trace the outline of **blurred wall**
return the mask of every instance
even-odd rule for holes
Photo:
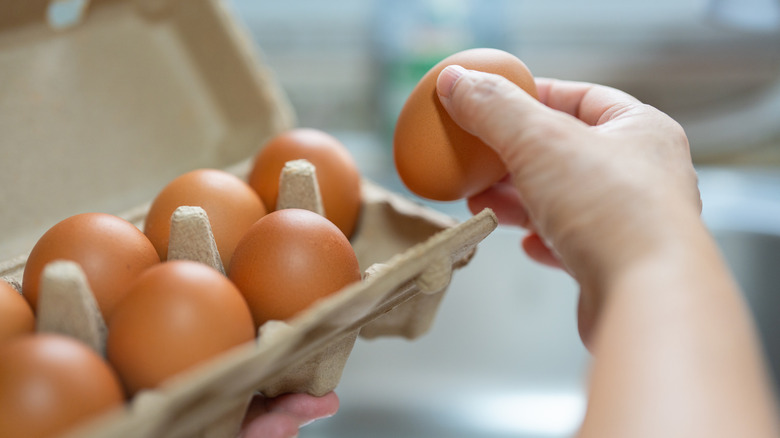
[[[677,118],[688,131],[695,157],[702,162],[741,161],[780,162],[780,34],[778,30],[778,0],[656,0],[652,2],[554,0],[545,2],[524,0],[344,0],[335,3],[316,0],[289,0],[284,2],[232,0],[233,6],[245,22],[290,97],[303,124],[330,130],[374,132],[387,145],[395,118],[409,90],[431,65],[452,52],[475,46],[490,46],[504,49],[521,57],[536,75],[597,82],[621,88]]]

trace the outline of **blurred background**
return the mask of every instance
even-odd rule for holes
[[[427,69],[449,54],[471,47],[496,47],[520,56],[535,75],[596,82],[616,86],[663,110],[685,125],[699,161],[733,160],[738,153],[742,161],[769,155],[780,160],[773,145],[780,134],[780,89],[776,83],[780,69],[780,7],[776,0],[661,0],[649,2],[555,0],[551,2],[512,0],[345,0],[337,4],[308,0],[265,2],[231,0],[297,109],[301,124],[327,129],[383,134],[382,141],[388,144],[393,122],[407,94]]]
[[[535,75],[601,83],[620,88],[670,114],[686,128],[700,176],[705,216],[756,312],[770,359],[777,371],[780,336],[773,316],[779,310],[776,261],[780,258],[780,60],[780,2],[773,0],[657,0],[650,2],[615,0],[572,1],[488,0],[289,0],[285,2],[230,0],[296,109],[300,125],[323,129],[336,135],[351,149],[365,175],[396,191],[406,192],[395,175],[391,154],[393,123],[410,90],[431,66],[453,52],[473,47],[496,47],[521,57]],[[343,406],[338,416],[302,429],[301,437],[439,437],[570,436],[583,416],[588,355],[580,345],[575,320],[577,286],[563,273],[534,265],[519,250],[520,231],[500,228],[481,245],[476,258],[466,269],[457,272],[431,332],[415,342],[393,339],[357,342],[338,390]],[[429,204],[462,220],[469,216],[463,203]]]

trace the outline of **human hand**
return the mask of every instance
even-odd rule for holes
[[[496,150],[507,166],[510,175],[493,187],[469,200],[469,205],[474,212],[491,206],[502,223],[526,227],[530,232],[523,242],[524,250],[536,261],[566,268],[581,285],[579,313],[580,334],[586,345],[603,299],[599,294],[614,276],[629,265],[677,236],[675,221],[680,217],[700,214],[700,200],[686,136],[679,124],[661,112],[618,90],[598,85],[537,78],[538,101],[502,77],[451,66],[441,72],[436,86],[442,104],[458,124]]]
[[[321,397],[316,397],[306,394],[287,394],[272,398],[268,398],[258,395],[254,397],[244,420],[240,437],[245,438],[288,438],[297,436],[299,428],[318,419],[334,415],[339,408],[339,400],[335,393],[331,392]]]

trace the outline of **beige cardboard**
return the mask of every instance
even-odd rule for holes
[[[107,329],[94,296],[90,289],[85,275],[79,265],[70,261],[61,260],[49,263],[43,270],[36,319],[36,332],[50,332],[68,335],[80,340],[90,347],[101,356],[105,356]]]
[[[0,204],[4,206],[0,221],[0,275],[19,289],[27,253],[40,235],[56,222],[79,212],[100,211],[118,214],[140,227],[151,198],[168,182],[183,172],[201,167],[223,168],[245,177],[252,157],[265,139],[295,124],[291,108],[244,33],[219,0],[92,0],[80,25],[55,31],[45,21],[48,2],[40,0],[0,1],[0,97]],[[252,392],[276,393],[300,390],[320,395],[336,387],[358,332],[365,337],[397,335],[415,338],[429,329],[454,269],[467,265],[479,243],[498,225],[494,214],[487,209],[463,224],[363,180],[361,219],[351,242],[366,278],[319,302],[290,321],[272,321],[263,326],[256,342],[241,346],[192,371],[176,376],[158,389],[140,393],[122,409],[106,415],[70,435],[77,438],[132,437],[233,437]],[[207,218],[196,209],[184,211],[175,231],[173,254],[210,263],[216,259]],[[75,300],[72,315],[83,315],[90,309],[82,286],[56,290]],[[74,276],[53,273],[53,284]]]
[[[316,177],[316,169],[308,160],[294,160],[286,163],[281,172],[279,183],[279,194],[277,197],[277,202],[276,209],[295,208],[305,209],[323,215],[325,214],[321,194]]]
[[[259,59],[260,54],[220,0],[148,1],[91,0],[82,24],[71,29],[53,30],[46,22],[47,1],[5,0],[0,3],[0,194],[1,216],[0,261],[27,252],[44,231],[63,218],[85,211],[120,212],[150,200],[166,183],[182,173],[200,167],[224,168],[254,154],[262,143],[271,136],[294,125],[294,116],[287,100]]]
[[[215,242],[208,216],[203,208],[195,206],[179,206],[171,216],[167,260],[189,260],[204,263],[225,275],[225,270]]]

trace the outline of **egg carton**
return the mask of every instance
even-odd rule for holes
[[[175,176],[199,167],[222,168],[245,178],[251,165],[248,159],[267,138],[295,126],[294,112],[242,27],[221,0],[93,0],[86,2],[10,0],[0,3],[0,62],[7,86],[0,104],[0,204],[5,207],[0,219],[1,276],[20,290],[26,256],[7,257],[11,253],[27,251],[47,227],[70,215],[85,211],[116,211],[140,228],[154,193]],[[261,327],[258,339],[173,378],[157,389],[140,392],[120,410],[105,415],[68,436],[72,438],[143,437],[234,437],[250,398],[258,392],[271,396],[286,392],[325,393],[335,388],[357,337],[400,336],[413,340],[429,330],[454,270],[468,264],[478,245],[498,224],[489,209],[461,223],[363,179],[360,226],[351,241],[365,278],[322,300],[290,321],[271,321]],[[80,268],[72,263],[56,263],[45,269],[37,329],[67,333],[102,351],[106,330]],[[173,222],[171,258],[193,259],[220,269],[206,215],[197,208],[183,208]],[[319,202],[304,162],[301,171],[292,171],[280,202],[317,211]],[[61,3],[79,3],[81,16],[72,27],[57,29],[50,11]],[[152,157],[141,166],[138,157]]]
[[[67,436],[71,438],[137,437],[181,437],[226,438],[235,436],[249,402],[256,392],[270,397],[291,392],[304,392],[314,395],[323,395],[336,388],[357,336],[402,336],[413,339],[424,334],[431,325],[454,270],[466,265],[474,254],[477,246],[498,224],[495,215],[488,209],[460,224],[365,180],[362,184],[362,204],[359,228],[352,242],[362,266],[368,265],[361,281],[317,302],[301,314],[287,321],[269,321],[260,327],[256,342],[242,346],[170,379],[159,388],[139,392],[119,411],[108,414]],[[105,354],[106,328],[84,274],[76,263],[56,260],[45,267],[42,277],[36,327],[39,332],[56,332],[80,339],[101,354]],[[171,223],[169,259],[193,260],[223,270],[205,210],[184,205],[174,212]],[[312,165],[282,176],[279,198],[288,207],[323,211]],[[383,262],[372,262],[377,256],[368,250],[378,242],[409,238],[396,230],[414,230],[419,234],[421,227],[434,234]],[[23,257],[5,263],[0,272],[7,281],[19,288],[24,268]],[[144,216],[124,215],[138,225]]]

